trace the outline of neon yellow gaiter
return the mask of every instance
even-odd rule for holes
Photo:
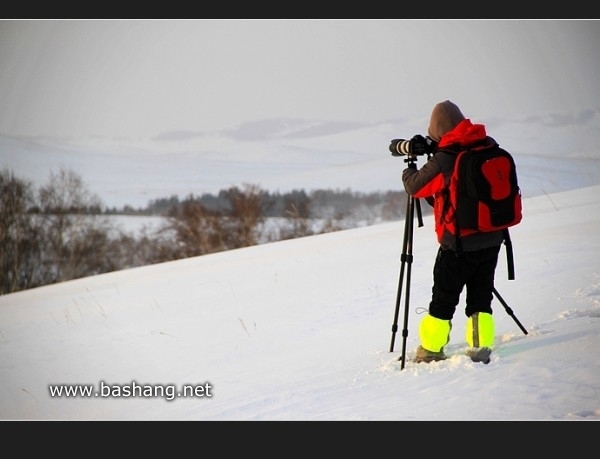
[[[433,352],[440,352],[448,342],[451,329],[451,321],[439,319],[427,314],[422,319],[419,326],[419,334],[421,342],[421,346],[426,349]]]
[[[492,347],[494,343],[494,323],[492,314],[479,312],[474,314],[468,318],[466,326],[466,340],[469,346],[477,348],[484,347]]]

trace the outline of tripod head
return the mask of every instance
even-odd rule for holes
[[[407,157],[406,155],[403,161],[408,164],[408,167],[411,167],[416,168],[416,162],[418,158],[417,156],[413,155],[408,155]]]

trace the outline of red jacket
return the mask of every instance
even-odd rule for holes
[[[451,209],[444,210],[444,201],[443,191],[450,180],[458,152],[443,149],[450,146],[459,147],[466,146],[486,140],[493,142],[487,135],[485,126],[481,124],[472,124],[468,118],[458,124],[455,128],[444,135],[440,140],[438,148],[425,164],[419,169],[407,167],[403,172],[402,179],[406,192],[416,198],[434,198],[433,208],[437,238],[442,248],[456,250],[456,240],[453,213]],[[500,245],[503,240],[502,230],[484,233],[477,233],[462,237],[461,242],[462,250],[469,251]]]

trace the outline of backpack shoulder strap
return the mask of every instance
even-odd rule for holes
[[[504,242],[506,250],[507,260],[508,276],[508,280],[515,280],[514,261],[512,243],[509,232],[508,228],[503,229],[504,238]]]

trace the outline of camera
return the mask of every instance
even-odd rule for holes
[[[427,137],[417,134],[409,140],[401,139],[392,139],[389,148],[392,156],[417,156],[431,154],[434,152],[437,146],[437,142],[436,142],[428,136]]]

